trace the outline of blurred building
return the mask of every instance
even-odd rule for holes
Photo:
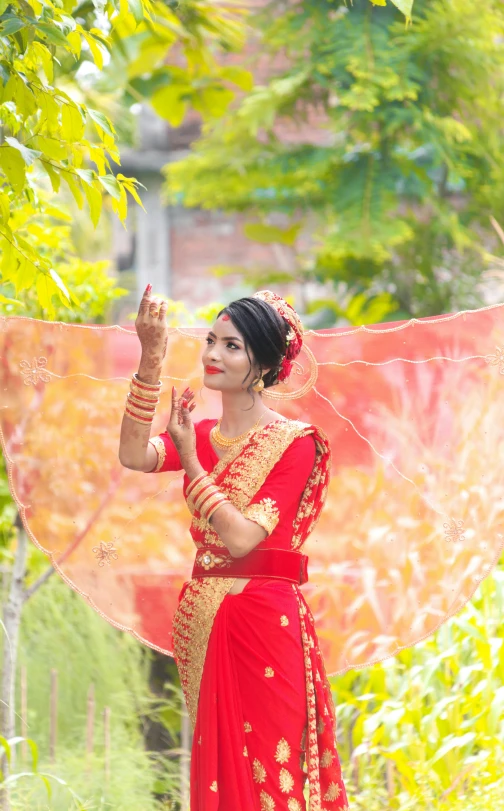
[[[292,251],[280,245],[261,245],[246,238],[243,232],[246,215],[236,215],[164,205],[162,201],[163,166],[188,154],[191,143],[200,136],[200,119],[197,113],[191,112],[181,126],[175,129],[158,117],[150,107],[144,107],[139,115],[138,150],[121,150],[122,173],[136,177],[147,189],[140,192],[146,211],[132,205],[127,231],[118,222],[114,223],[114,259],[120,274],[119,283],[131,289],[131,296],[122,300],[117,320],[136,307],[141,293],[149,280],[153,285],[153,291],[184,302],[191,309],[214,301],[225,302],[248,291],[239,274],[216,277],[211,269],[217,266],[238,266],[249,269],[273,268],[292,273],[295,261]],[[250,41],[244,53],[224,55],[222,61],[229,65],[238,64],[252,70],[257,84],[263,84],[272,76],[285,70],[285,60],[261,57],[259,43]],[[314,111],[309,120],[296,128],[290,121],[280,122],[276,129],[277,135],[286,141],[328,143],[331,135],[324,125],[324,119]],[[264,0],[250,0],[251,5],[262,5]],[[296,292],[296,284],[288,291],[284,285],[281,292]],[[277,225],[284,221],[279,217]]]

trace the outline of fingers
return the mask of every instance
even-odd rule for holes
[[[194,397],[194,392],[188,386],[179,398],[175,385],[172,388],[172,399],[171,412],[168,424],[170,426],[180,425],[184,424],[184,411],[186,411],[188,416],[190,415],[196,406],[196,402],[192,402]]]
[[[152,289],[152,285],[149,283],[145,289],[139,307],[139,311],[138,311],[140,315],[147,313],[149,308],[150,302],[150,296]]]
[[[139,307],[139,315],[148,317],[149,320],[156,318],[166,324],[167,301],[158,296],[152,296],[152,285],[149,283],[145,289]]]

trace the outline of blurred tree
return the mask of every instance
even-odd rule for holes
[[[16,295],[34,286],[40,306],[49,318],[55,317],[52,295],[57,295],[64,306],[79,305],[75,292],[69,291],[54,266],[54,239],[41,240],[42,230],[51,235],[53,209],[49,189],[57,194],[63,179],[80,209],[86,202],[95,228],[100,218],[104,194],[109,196],[113,210],[123,222],[127,212],[127,193],[140,205],[136,181],[112,169],[111,161],[119,165],[116,131],[109,115],[110,95],[100,96],[99,87],[83,78],[99,75],[108,63],[117,88],[128,103],[149,98],[157,111],[175,125],[181,121],[190,105],[206,116],[221,115],[234,96],[228,84],[250,87],[250,77],[242,68],[220,68],[213,55],[214,48],[234,49],[243,45],[243,26],[239,8],[221,9],[207,0],[187,0],[181,3],[145,0],[110,0],[106,2],[63,0],[55,4],[36,0],[0,0],[0,282],[12,285]],[[13,293],[0,295],[0,304],[14,304]],[[175,54],[173,64],[167,64],[167,54],[172,48]]]
[[[261,53],[287,59],[287,67],[264,86],[256,86],[216,124],[208,125],[190,156],[166,168],[168,200],[186,205],[249,214],[249,237],[295,248],[302,229],[311,236],[311,247],[297,252],[293,270],[283,276],[331,283],[324,296],[312,306],[328,309],[358,324],[367,318],[367,301],[384,319],[418,316],[480,305],[483,295],[479,285],[484,243],[491,213],[501,209],[504,168],[501,145],[501,128],[504,115],[504,8],[495,0],[477,6],[469,0],[416,0],[414,24],[406,29],[402,15],[389,4],[376,9],[366,0],[357,0],[349,6],[342,0],[307,0],[303,3],[269,4],[253,21],[262,37]],[[282,139],[282,126],[301,124],[314,120],[318,137]],[[334,284],[361,298],[352,315],[334,303]],[[279,215],[288,226],[278,228]]]

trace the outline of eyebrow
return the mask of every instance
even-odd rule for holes
[[[237,336],[226,336],[221,339],[221,340],[230,341],[238,341],[243,342],[242,339]],[[219,337],[217,336],[211,331],[209,331],[209,335],[215,338]]]

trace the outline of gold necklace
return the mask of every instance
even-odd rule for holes
[[[216,425],[211,432],[212,439],[215,443],[217,445],[223,448],[228,448],[245,440],[248,435],[258,427],[260,421],[264,415],[264,411],[253,426],[237,437],[229,438],[223,436],[220,431],[221,419],[219,419]]]

